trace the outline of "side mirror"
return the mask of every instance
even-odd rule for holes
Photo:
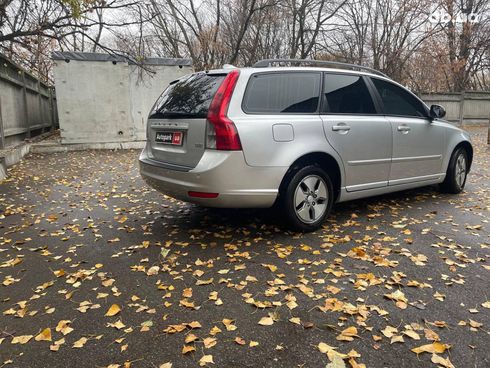
[[[438,105],[431,105],[430,110],[430,118],[433,119],[442,118],[446,115],[446,111],[445,110],[442,106]]]

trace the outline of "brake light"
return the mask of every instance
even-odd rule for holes
[[[227,113],[229,105],[239,74],[239,70],[233,70],[227,75],[218,89],[210,105],[207,117],[208,123],[208,132],[207,147],[219,150],[240,150],[242,149],[239,137],[235,124],[227,117]]]

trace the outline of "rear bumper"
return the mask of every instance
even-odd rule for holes
[[[188,171],[176,170],[150,159],[145,148],[142,152],[139,159],[140,173],[146,183],[158,191],[167,195],[186,202],[190,202],[209,207],[236,208],[263,208],[270,207],[274,204],[282,178],[287,171],[287,167],[251,167],[246,164],[242,151],[226,151],[206,150],[196,167]],[[212,193],[218,193],[218,198],[197,198],[188,196],[188,191]]]

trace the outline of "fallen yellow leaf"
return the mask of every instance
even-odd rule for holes
[[[483,326],[483,324],[478,322],[471,319],[469,321],[470,326],[474,328],[479,328]]]
[[[195,334],[191,333],[187,335],[185,339],[185,343],[190,343],[196,341],[198,338]]]
[[[274,320],[269,316],[267,317],[262,317],[258,324],[266,326],[272,325],[274,322]]]
[[[185,288],[183,291],[182,296],[185,298],[191,298],[193,294],[192,288]]]
[[[160,267],[158,266],[153,266],[149,268],[147,272],[147,275],[150,276],[158,274],[158,273],[160,269]]]
[[[340,341],[353,341],[353,339],[354,337],[358,337],[357,332],[358,332],[356,327],[352,326],[343,330],[340,335],[339,335],[335,338]]]
[[[119,330],[127,326],[120,320],[116,321],[118,322],[112,323],[108,323],[108,324],[109,327],[113,327]]]
[[[397,343],[403,343],[404,341],[403,336],[399,335],[396,335],[392,337],[390,341],[390,344]]]
[[[88,340],[86,337],[82,337],[73,344],[72,348],[82,348]]]
[[[211,279],[203,280],[200,279],[196,281],[196,285],[207,285],[212,283],[213,282],[213,278],[209,278]]]
[[[117,304],[113,304],[109,309],[105,315],[105,316],[109,316],[109,317],[117,315],[121,310],[119,306]]]
[[[394,336],[394,335],[398,333],[398,329],[394,327],[390,326],[387,326],[385,329],[381,330],[381,331],[385,337],[390,338]]]
[[[51,330],[50,328],[46,328],[35,337],[35,340],[38,341],[51,341],[52,339],[51,334]]]
[[[60,332],[64,335],[66,335],[73,331],[73,328],[72,328],[68,325],[72,322],[69,320],[60,320],[57,325],[55,330],[58,332]]]
[[[212,355],[204,355],[199,361],[199,365],[202,366],[204,366],[208,364],[208,363],[213,364],[214,364],[213,357]]]
[[[188,322],[187,326],[192,329],[202,328],[200,327],[202,327],[200,323],[197,321],[193,321],[189,323]]]
[[[245,345],[246,343],[246,341],[242,338],[238,336],[237,336],[234,341],[239,345]]]
[[[12,341],[10,342],[13,344],[25,344],[32,339],[33,335],[19,335],[21,336],[17,336],[13,337]]]
[[[420,340],[420,335],[414,331],[412,330],[406,330],[402,332],[404,333],[402,334],[404,334],[412,338],[412,339],[419,340]]]
[[[212,337],[207,337],[203,339],[203,341],[205,348],[210,348],[216,345],[217,343],[217,339]]]
[[[63,338],[60,339],[56,341],[51,345],[50,346],[50,350],[53,351],[58,351],[61,345],[65,343],[65,339]]]
[[[429,353],[442,353],[451,347],[449,345],[438,342],[435,342],[431,344],[422,345],[422,346],[411,349],[414,353],[418,354],[426,352]]]
[[[346,368],[345,362],[343,360],[339,355],[334,355],[332,360],[328,365],[327,363],[326,368]]]
[[[336,356],[340,357],[342,359],[349,357],[345,354],[343,354],[336,351],[337,348],[329,345],[325,343],[322,342],[318,344],[318,348],[320,352],[326,354],[330,361],[334,360]]]
[[[389,299],[394,300],[397,307],[401,309],[406,309],[407,307],[408,300],[405,296],[404,293],[399,290],[396,290],[395,292],[387,294],[384,294],[385,297]]]
[[[196,350],[194,346],[188,345],[184,345],[182,349],[182,354],[184,354],[184,355],[188,353],[192,352]]]
[[[431,358],[431,361],[436,364],[437,364],[446,368],[455,368],[453,364],[450,362],[449,358],[447,358],[445,359],[435,354],[433,354]]]

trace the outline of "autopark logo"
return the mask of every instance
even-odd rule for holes
[[[471,12],[472,13],[465,13],[461,12],[455,15],[450,15],[447,11],[443,10],[435,10],[429,17],[429,22],[436,24],[446,24],[451,22],[456,23],[478,23],[480,20],[480,14]]]

